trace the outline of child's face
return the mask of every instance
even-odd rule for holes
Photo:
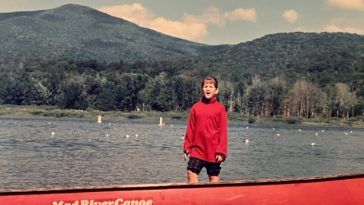
[[[216,95],[218,94],[218,90],[215,86],[213,81],[211,80],[206,80],[205,79],[204,84],[202,88],[204,97],[207,99],[211,99],[212,98]]]

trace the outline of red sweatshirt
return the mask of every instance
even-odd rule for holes
[[[205,102],[201,101],[194,104],[191,109],[186,132],[184,144],[184,152],[188,152],[191,156],[205,161],[212,162],[216,162],[216,154],[221,154],[225,161],[227,154],[227,116],[225,108],[221,103],[217,101],[216,96],[209,101]]]

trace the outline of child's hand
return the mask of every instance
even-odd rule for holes
[[[185,162],[188,158],[189,153],[188,152],[184,152],[184,160]]]
[[[218,154],[216,154],[216,162],[219,163],[223,161],[223,159],[222,155]]]

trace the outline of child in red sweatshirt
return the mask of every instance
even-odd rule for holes
[[[203,95],[202,100],[194,104],[191,109],[184,142],[185,161],[189,157],[187,169],[188,181],[190,183],[198,183],[198,176],[202,168],[205,166],[210,182],[219,182],[220,164],[226,159],[227,153],[227,116],[225,108],[217,99],[216,95],[218,94],[218,82],[216,78],[212,76],[208,76],[203,79],[201,86]]]

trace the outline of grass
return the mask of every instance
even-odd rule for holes
[[[159,122],[160,117],[168,121],[181,120],[186,121],[190,112],[186,111],[182,112],[155,112],[157,111],[139,112],[103,111],[90,109],[86,110],[63,109],[53,106],[38,106],[32,105],[26,106],[4,105],[0,105],[0,118],[13,117],[19,118],[36,117],[72,118],[77,118],[96,119],[99,114],[105,119],[122,120],[142,120]],[[364,116],[355,117],[348,120],[337,118],[309,118],[311,119],[293,117],[287,118],[288,117],[277,116],[269,118],[265,117],[257,117],[247,116],[240,113],[228,113],[229,121],[263,124],[267,123],[290,124],[298,124],[318,126],[326,125],[339,126],[343,126],[364,127]]]
[[[44,106],[24,105],[20,106],[10,105],[0,105],[0,117],[4,118],[8,117],[17,118],[44,117],[63,118],[75,118],[96,119],[100,114],[104,119],[123,120],[150,120],[154,121],[159,122],[160,117],[169,120],[186,120],[188,116],[188,112],[157,112],[153,111],[147,112],[136,112],[108,111],[103,111],[90,109],[86,110],[66,109],[61,109],[57,107],[53,106]]]

